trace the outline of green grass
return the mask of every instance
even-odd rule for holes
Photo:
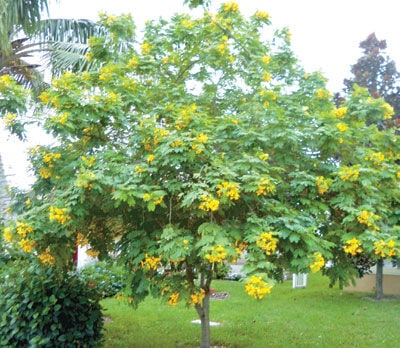
[[[228,292],[230,296],[224,300],[211,301],[211,320],[219,322],[222,326],[210,328],[212,344],[225,346],[230,348],[301,347],[363,347],[400,347],[400,298],[387,298],[379,302],[369,299],[368,294],[345,292],[338,289],[328,289],[328,280],[317,274],[309,277],[307,289],[292,289],[290,280],[275,286],[271,294],[261,301],[257,301],[249,297],[244,291],[244,284],[240,282],[222,281],[214,281],[213,285],[216,291]],[[172,308],[156,299],[148,298],[136,311],[126,304],[115,299],[107,299],[102,302],[105,316],[112,318],[105,325],[106,348],[156,348],[199,347],[200,326],[190,322],[197,318],[195,310],[182,304]]]

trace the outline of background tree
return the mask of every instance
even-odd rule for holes
[[[382,98],[394,108],[395,112],[392,118],[397,126],[398,121],[395,120],[400,117],[400,90],[399,81],[400,75],[397,70],[395,62],[388,56],[385,53],[387,45],[385,40],[378,40],[374,32],[359,44],[363,51],[363,56],[359,58],[356,64],[352,65],[351,71],[355,77],[344,80],[345,87],[344,92],[349,94],[355,84],[367,88],[370,94],[374,98]]]

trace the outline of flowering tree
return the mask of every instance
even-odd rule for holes
[[[356,86],[353,90],[349,99],[339,108],[334,110],[331,117],[337,128],[335,139],[331,139],[334,150],[337,154],[336,159],[331,152],[330,158],[335,158],[337,169],[332,171],[329,177],[319,177],[317,183],[321,199],[326,202],[329,207],[327,217],[329,226],[324,226],[329,240],[338,244],[335,254],[334,267],[329,272],[333,280],[343,278],[349,273],[348,261],[357,267],[361,274],[375,261],[378,266],[378,275],[383,273],[381,271],[384,258],[391,259],[399,254],[399,182],[400,174],[398,165],[399,157],[399,148],[398,137],[394,128],[386,128],[382,129],[379,125],[386,120],[390,120],[394,113],[394,109],[381,98],[377,99],[371,98],[367,90]],[[377,298],[381,298],[383,294],[381,277],[377,276]]]
[[[281,279],[284,270],[317,272],[327,259],[336,256],[335,242],[346,243],[338,226],[352,223],[360,230],[365,225],[353,223],[366,207],[349,209],[350,202],[341,200],[344,191],[351,197],[350,180],[342,180],[341,171],[352,171],[352,144],[367,148],[369,138],[357,138],[373,129],[365,127],[357,133],[355,120],[351,125],[336,119],[346,113],[344,109],[335,109],[321,74],[306,74],[299,66],[290,48],[290,34],[287,29],[277,30],[269,37],[264,37],[270,24],[268,13],[259,11],[248,19],[241,16],[237,3],[229,2],[222,5],[216,14],[205,12],[201,18],[194,19],[187,15],[175,15],[172,19],[148,22],[142,40],[136,41],[134,26],[129,16],[118,17],[101,15],[100,21],[110,35],[91,39],[88,59],[101,61],[99,71],[65,74],[40,96],[51,112],[43,125],[56,139],[56,145],[32,148],[31,159],[37,179],[27,200],[24,214],[4,231],[6,239],[17,243],[27,252],[36,252],[43,262],[65,267],[76,245],[90,245],[90,254],[99,257],[117,249],[130,274],[129,295],[135,305],[149,294],[161,296],[172,306],[181,300],[196,308],[202,323],[201,347],[210,346],[209,311],[210,287],[215,271],[225,262],[235,261],[246,249],[246,266],[249,277],[245,286],[247,293],[259,300],[271,291],[274,279]],[[381,100],[371,102],[360,92],[349,100],[349,111],[362,118],[374,111],[374,118],[384,114]],[[386,138],[380,143],[387,144],[387,152],[393,142]],[[396,175],[390,166],[390,179],[393,183]],[[346,259],[343,248],[338,251]]]

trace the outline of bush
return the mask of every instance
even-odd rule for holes
[[[123,286],[124,280],[124,272],[122,268],[109,261],[103,261],[88,265],[78,271],[80,277],[84,281],[97,289],[101,293],[103,297],[111,297],[115,295],[120,292]]]
[[[0,291],[0,347],[61,347],[65,348],[96,347],[101,347],[103,322],[101,307],[99,302],[101,297],[95,288],[91,288],[75,274],[60,271],[52,267],[46,267],[25,261],[8,262],[7,268],[2,273],[2,284]]]

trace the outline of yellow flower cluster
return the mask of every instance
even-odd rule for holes
[[[256,276],[254,275],[246,282],[245,289],[248,295],[258,300],[262,299],[265,295],[271,293],[272,285],[264,281],[260,276]]]
[[[50,119],[54,122],[56,122],[62,125],[64,125],[67,121],[69,117],[70,113],[66,112],[56,116],[51,116]]]
[[[90,248],[85,252],[89,257],[94,258],[96,258],[99,254],[100,252],[92,248]]]
[[[15,122],[14,122],[17,116],[15,113],[10,113],[9,111],[6,115],[6,117],[4,119],[5,124],[8,126],[12,126]]]
[[[226,252],[224,247],[220,245],[219,246],[213,247],[211,247],[211,251],[205,255],[205,259],[209,262],[212,263],[216,263],[224,261],[226,257]]]
[[[143,55],[146,55],[150,53],[150,45],[149,43],[145,41],[145,42],[142,43],[141,47],[141,51]]]
[[[137,56],[133,56],[135,57],[130,58],[127,64],[127,68],[134,68],[138,65],[139,61],[138,57]]]
[[[348,128],[348,126],[346,124],[342,123],[338,123],[336,126],[340,132],[345,132]]]
[[[309,267],[312,273],[316,273],[317,272],[324,266],[325,262],[325,261],[321,253],[317,252],[316,251],[313,255],[313,262],[309,264]]]
[[[25,239],[23,239],[18,243],[20,247],[21,247],[24,252],[31,253],[33,251],[34,245],[35,247],[36,242],[31,240]]]
[[[262,153],[258,156],[260,160],[267,161],[269,158],[269,154],[266,153]]]
[[[150,163],[154,160],[155,156],[153,154],[149,154],[147,158],[147,161]]]
[[[152,270],[156,271],[161,260],[161,256],[158,257],[154,256],[149,256],[146,252],[145,256],[145,260],[141,262],[142,269],[143,268],[148,270]]]
[[[70,219],[70,217],[67,213],[67,208],[58,208],[54,206],[50,206],[49,219],[51,221],[55,221],[63,225]]]
[[[266,13],[268,12],[258,10],[257,12],[256,10],[255,16],[257,19],[266,21],[269,20],[269,13]]]
[[[96,156],[89,156],[91,157],[82,156],[81,159],[84,164],[88,167],[92,167],[93,166],[96,159]]]
[[[205,293],[204,289],[201,289],[201,290],[190,295],[190,300],[189,304],[195,304],[193,305],[200,304],[202,302],[205,297]]]
[[[83,233],[79,232],[77,234],[76,245],[79,246],[83,247],[89,244],[89,240],[88,239]]]
[[[324,89],[321,89],[321,88],[317,90],[317,94],[319,99],[322,99],[331,98],[331,94],[328,90]]]
[[[229,51],[229,45],[226,43],[222,43],[217,46],[217,49],[218,53],[222,56],[227,55]]]
[[[318,176],[316,179],[316,184],[318,188],[318,194],[322,195],[327,192],[329,188],[330,180],[325,178],[324,176]]]
[[[383,258],[388,257],[393,257],[397,255],[396,245],[396,241],[390,240],[386,243],[385,241],[381,240],[374,242],[375,252],[375,254],[378,255]]]
[[[271,57],[269,56],[263,56],[262,58],[262,62],[266,64],[269,64],[271,59]]]
[[[207,195],[202,195],[200,198],[202,202],[199,206],[199,209],[205,211],[217,211],[219,207],[219,201],[215,199],[211,196]]]
[[[17,234],[18,234],[24,238],[28,235],[26,234],[33,232],[33,228],[28,224],[24,222],[16,222],[16,226]]]
[[[175,293],[171,294],[167,302],[168,304],[168,305],[172,306],[176,306],[178,302],[179,298],[179,293]]]
[[[348,108],[346,107],[343,107],[339,108],[335,108],[332,112],[333,115],[340,119],[344,119],[344,118],[348,111]]]
[[[44,163],[48,163],[50,168],[54,166],[53,165],[52,163],[56,161],[56,160],[61,158],[61,154],[59,153],[42,153],[42,156]]]
[[[208,139],[208,136],[204,133],[202,132],[194,139],[198,142],[203,144],[207,143]]]
[[[177,141],[172,142],[170,146],[173,147],[179,147],[183,145],[183,142],[179,140],[175,140]]]
[[[235,13],[239,11],[239,5],[235,2],[227,2],[223,4],[223,11],[226,12],[230,12]]]
[[[338,174],[343,181],[351,181],[355,180],[359,177],[359,173],[358,169],[346,166],[340,170]]]
[[[366,156],[365,159],[366,161],[370,161],[375,165],[380,165],[384,160],[385,162],[385,155],[383,153],[379,152],[374,152],[376,153],[372,153],[370,156]]]
[[[367,225],[369,227],[373,227],[374,232],[375,231],[379,230],[379,228],[375,223],[375,221],[380,219],[380,217],[372,212],[366,210],[362,210],[360,214],[357,217],[358,222],[361,224]]]
[[[220,198],[222,196],[226,196],[231,200],[238,200],[239,198],[239,189],[238,184],[234,183],[227,182],[223,182],[217,186],[217,194]]]
[[[384,115],[384,117],[382,117],[386,120],[387,119],[391,119],[392,117],[395,113],[393,107],[389,104],[385,102],[386,103],[383,103],[382,107]]]
[[[0,89],[3,89],[15,81],[11,76],[7,75],[1,75],[0,78]]]
[[[257,246],[259,247],[266,252],[267,255],[271,255],[276,249],[277,248],[278,238],[273,237],[273,232],[262,232],[260,236],[256,241]]]
[[[13,233],[11,228],[9,227],[5,227],[3,231],[3,234],[4,238],[7,242],[11,242],[12,241]]]
[[[38,257],[42,263],[52,265],[56,264],[55,263],[55,259],[53,255],[51,255],[49,246],[47,247],[44,252],[38,255]]]
[[[42,167],[41,167],[39,171],[39,175],[44,179],[46,179],[50,178],[52,174],[50,169],[48,167],[44,166]]]
[[[346,241],[344,247],[343,245],[343,249],[345,252],[354,256],[363,252],[363,250],[361,246],[361,242],[356,238],[352,238],[352,239]]]
[[[275,191],[275,185],[271,183],[272,182],[268,179],[265,178],[261,179],[261,183],[258,185],[257,190],[256,192],[257,196],[264,195],[266,195]]]

